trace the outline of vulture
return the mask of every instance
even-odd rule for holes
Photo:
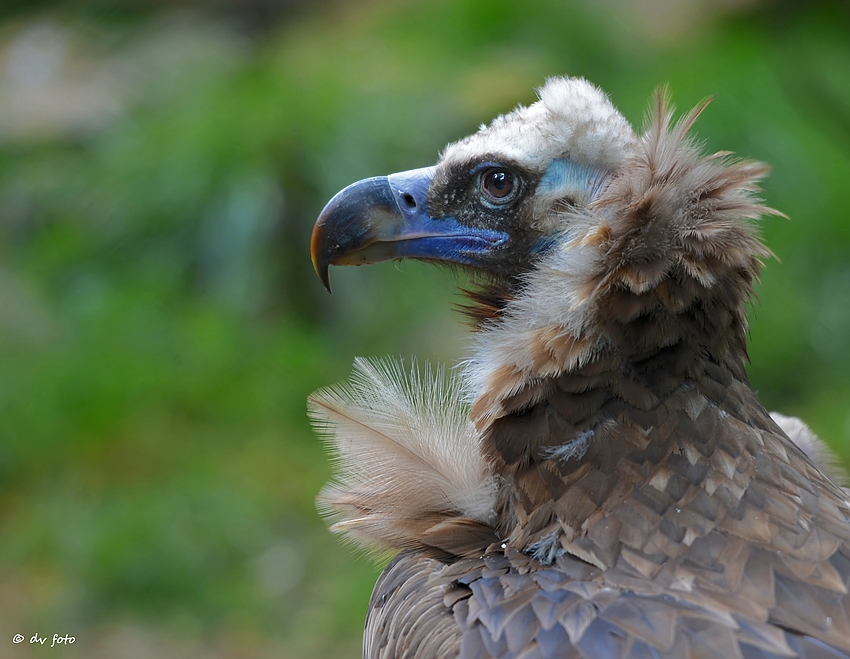
[[[831,477],[817,440],[799,420],[769,415],[747,380],[747,308],[768,250],[758,237],[757,220],[777,212],[763,205],[758,184],[768,167],[724,152],[707,155],[688,133],[708,101],[677,119],[666,90],[656,92],[642,131],[637,133],[601,90],[582,78],[548,79],[532,105],[518,108],[445,148],[435,166],[355,182],[337,194],[320,214],[310,242],[313,264],[329,291],[329,265],[357,265],[407,257],[450,265],[471,274],[464,307],[474,326],[469,357],[451,370],[358,358],[349,382],[315,392],[309,402],[311,416],[334,456],[338,474],[319,496],[319,507],[345,537],[374,551],[394,554],[375,585],[365,622],[364,658],[561,659],[592,658],[850,659],[850,497]]]

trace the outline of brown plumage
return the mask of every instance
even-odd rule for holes
[[[770,255],[755,233],[754,220],[770,211],[755,196],[764,165],[733,160],[728,154],[701,155],[687,136],[705,103],[675,123],[666,94],[659,92],[642,136],[637,137],[600,91],[580,79],[554,79],[541,92],[541,102],[505,116],[446,150],[436,168],[353,185],[328,204],[314,232],[313,257],[325,282],[328,263],[358,263],[405,256],[459,262],[487,281],[483,292],[470,296],[478,326],[475,351],[455,381],[440,375],[406,375],[399,367],[359,362],[350,386],[314,394],[310,405],[342,466],[341,481],[324,492],[321,504],[337,518],[335,528],[372,547],[400,551],[375,586],[367,618],[363,657],[480,658],[722,657],[727,658],[850,657],[850,498],[824,474],[817,440],[798,421],[768,414],[746,381],[746,310],[764,258]]]

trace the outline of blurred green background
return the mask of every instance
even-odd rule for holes
[[[335,296],[324,293],[308,261],[309,232],[320,208],[340,187],[360,178],[433,164],[441,147],[519,102],[530,103],[546,76],[565,73],[587,77],[603,87],[632,122],[640,124],[654,86],[667,81],[681,110],[714,93],[718,95],[696,127],[709,150],[729,150],[773,164],[765,199],[792,219],[766,219],[763,236],[780,259],[768,262],[752,317],[750,376],[768,408],[803,417],[848,463],[850,450],[850,7],[847,2],[571,0],[443,0],[434,2],[266,0],[173,2],[148,0],[49,2],[5,1],[0,8],[0,657],[359,657],[361,627],[378,567],[332,538],[315,512],[313,498],[330,474],[327,459],[307,423],[304,400],[313,389],[344,379],[355,355],[413,355],[452,362],[465,353],[467,328],[452,308],[457,281],[442,270],[414,263],[332,270]],[[54,633],[77,638],[69,648],[49,648]],[[28,643],[34,633],[47,638],[44,646]]]

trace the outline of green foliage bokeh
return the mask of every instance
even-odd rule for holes
[[[305,417],[305,399],[312,390],[344,378],[354,356],[391,354],[452,362],[464,354],[466,328],[452,309],[457,282],[452,274],[417,263],[333,270],[334,297],[327,296],[312,271],[307,250],[312,223],[327,199],[354,179],[433,164],[442,146],[518,103],[534,102],[534,88],[552,74],[582,75],[599,84],[637,126],[655,85],[669,83],[680,109],[717,94],[695,129],[710,151],[729,150],[773,165],[764,197],[791,219],[766,219],[763,235],[779,259],[768,262],[752,315],[750,376],[768,408],[801,416],[848,462],[850,456],[850,19],[844,3],[655,3],[470,0],[394,3],[376,1],[306,5],[245,23],[242,3],[137,3],[132,11],[114,12],[106,2],[19,4],[0,14],[0,587],[0,651],[46,657],[49,649],[7,641],[16,633],[70,633],[78,639],[64,656],[355,656],[376,566],[337,543],[315,513],[313,498],[330,474],[327,460]]]

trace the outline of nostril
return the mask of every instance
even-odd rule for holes
[[[417,205],[416,201],[412,195],[408,193],[404,193],[401,197],[403,204],[409,209],[415,209]]]

